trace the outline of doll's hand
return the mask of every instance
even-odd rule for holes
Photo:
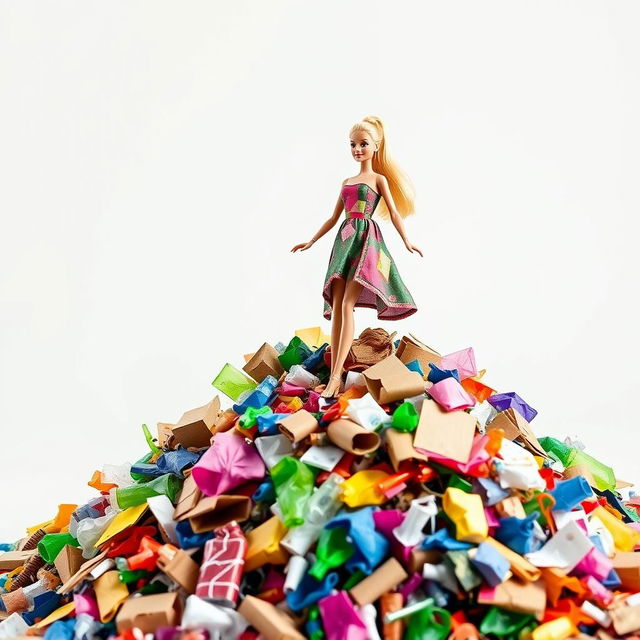
[[[296,252],[299,248],[302,252],[303,251],[310,248],[313,244],[313,242],[306,242],[308,243],[303,243],[295,245],[291,250],[291,252]]]
[[[422,258],[423,256],[422,252],[417,246],[413,245],[408,241],[406,241],[405,244],[406,248],[411,252],[415,252],[419,253]]]

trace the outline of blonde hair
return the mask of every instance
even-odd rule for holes
[[[349,133],[350,138],[356,131],[362,131],[368,134],[378,147],[378,151],[373,153],[372,168],[374,172],[384,175],[387,179],[392,197],[399,215],[404,218],[415,213],[415,192],[412,184],[408,177],[391,157],[388,152],[383,124],[380,118],[373,116],[367,116],[361,121],[353,125]],[[376,211],[377,216],[384,219],[389,219],[390,214],[384,198],[380,198]]]

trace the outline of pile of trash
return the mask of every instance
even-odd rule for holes
[[[262,344],[240,369],[227,362],[211,383],[230,406],[223,408],[219,394],[203,406],[185,411],[176,423],[158,423],[155,437],[144,424],[145,452],[135,464],[105,465],[87,482],[97,494],[84,505],[60,504],[55,518],[28,528],[22,540],[0,544],[0,639],[42,635],[48,640],[94,639],[225,640],[229,639],[428,640],[491,638],[553,640],[575,637],[631,637],[640,627],[640,501],[610,468],[586,453],[580,443],[535,436],[530,426],[538,412],[517,394],[492,388],[477,367],[471,347],[443,356],[410,334],[396,340],[382,329],[367,329],[353,342],[338,396],[321,398],[331,356],[328,338],[317,328],[298,330],[288,344]]]

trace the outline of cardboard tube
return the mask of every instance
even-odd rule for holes
[[[304,439],[319,428],[319,424],[316,418],[311,413],[304,409],[300,409],[278,422],[278,427],[281,433],[287,437],[292,442],[296,443]]]
[[[350,594],[358,605],[362,606],[366,604],[372,603],[380,597],[384,593],[393,589],[401,582],[408,578],[408,575],[402,566],[396,559],[392,557],[383,564],[369,576],[360,582],[350,590]]]
[[[346,451],[358,455],[363,455],[371,452],[377,449],[380,445],[380,436],[376,433],[365,429],[356,423],[346,418],[340,418],[330,423],[327,432],[329,438],[332,442]]]

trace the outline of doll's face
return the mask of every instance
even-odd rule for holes
[[[373,157],[376,146],[370,135],[363,131],[356,131],[351,138],[350,141],[351,152],[354,159],[358,162],[362,162]]]

